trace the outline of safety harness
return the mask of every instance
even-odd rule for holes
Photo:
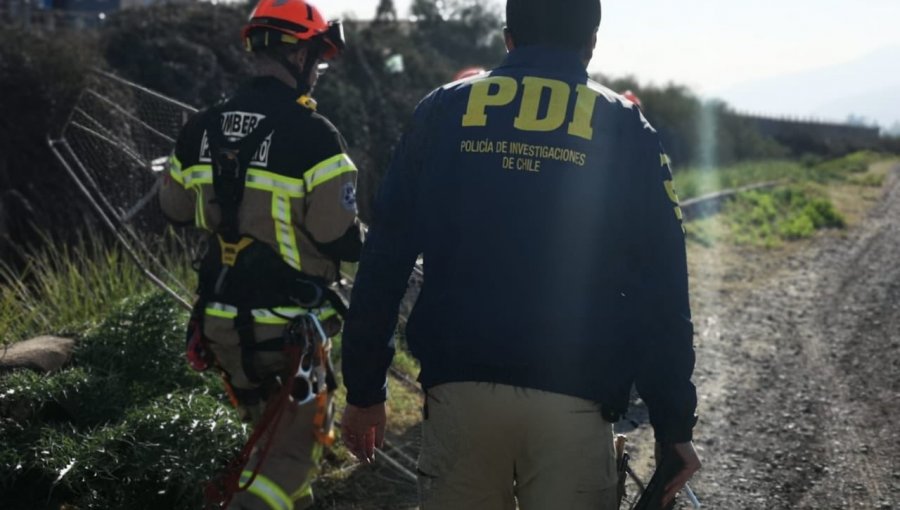
[[[260,386],[251,390],[234,388],[226,383],[233,401],[252,406],[266,399],[267,404],[250,437],[238,456],[219,477],[208,484],[206,494],[208,508],[225,508],[236,492],[247,490],[253,483],[274,441],[277,424],[290,400],[299,406],[315,400],[316,410],[314,421],[317,440],[327,446],[333,442],[327,417],[329,413],[328,393],[337,387],[330,359],[330,338],[340,330],[332,321],[325,326],[312,311],[292,317],[278,315],[276,309],[290,302],[307,311],[329,305],[343,318],[347,307],[325,280],[301,273],[289,265],[274,249],[250,236],[240,234],[239,209],[244,196],[246,176],[253,155],[272,132],[277,122],[291,110],[284,110],[262,119],[250,133],[240,139],[231,139],[223,134],[220,120],[225,104],[211,109],[206,129],[211,159],[215,200],[221,212],[221,223],[208,239],[206,252],[199,260],[198,298],[192,314],[189,338],[202,334],[207,307],[214,303],[226,303],[235,310],[234,327],[238,335],[241,352],[241,367],[249,381]],[[287,372],[273,381],[261,379],[254,364],[257,353],[283,351],[289,360]],[[284,319],[287,324],[281,336],[269,339],[256,339],[254,313],[258,310],[266,310]],[[259,451],[251,476],[241,485],[241,472],[262,437],[268,438]]]

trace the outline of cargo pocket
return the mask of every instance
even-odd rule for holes
[[[578,467],[573,474],[578,479],[577,492],[582,493],[588,493],[601,492],[615,487],[618,482],[618,474],[616,470],[616,460],[614,443],[611,437],[607,440],[607,434],[600,433],[599,437],[595,436],[584,443],[591,446],[582,449],[583,455],[576,464]],[[607,422],[604,427],[612,428]]]

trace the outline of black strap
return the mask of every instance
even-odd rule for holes
[[[307,52],[303,68],[299,68],[283,54],[279,53],[274,54],[275,59],[294,79],[296,83],[295,89],[299,96],[305,95],[311,92],[310,80],[312,73],[316,71],[319,59],[323,51],[323,43],[318,37],[306,42]]]
[[[345,320],[348,312],[348,307],[339,294],[329,287],[323,287],[323,293],[325,300],[331,304],[338,316]]]
[[[254,366],[256,346],[254,330],[254,322],[250,308],[244,307],[240,307],[234,320],[234,326],[239,338],[239,343],[241,350],[241,360],[242,368],[249,381],[253,383],[260,383],[261,380]]]
[[[266,138],[274,131],[275,119],[272,115],[265,116],[247,136],[235,141],[228,140],[223,133],[221,116],[226,109],[227,103],[214,108],[208,117],[206,129],[209,144],[213,176],[213,187],[215,191],[216,201],[221,211],[222,219],[217,231],[228,243],[237,243],[240,237],[239,230],[238,213],[245,189],[246,176],[251,159]],[[283,112],[274,116],[279,119]]]

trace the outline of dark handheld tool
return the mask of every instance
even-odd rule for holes
[[[684,463],[682,459],[671,445],[663,445],[660,454],[658,466],[646,488],[634,508],[634,510],[671,510],[675,504],[674,498],[667,506],[662,506],[662,499],[665,493],[665,486],[680,472],[684,465]]]

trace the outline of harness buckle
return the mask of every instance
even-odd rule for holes
[[[217,236],[220,244],[221,260],[224,266],[232,267],[235,265],[237,258],[240,253],[254,242],[253,238],[247,237],[242,237],[238,243],[227,243],[222,236]]]

